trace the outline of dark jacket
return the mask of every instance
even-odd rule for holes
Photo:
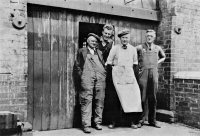
[[[83,69],[85,61],[85,60],[87,56],[87,54],[90,54],[90,52],[88,48],[86,47],[82,47],[84,48],[79,49],[77,54],[77,58],[75,62],[76,70],[76,71],[80,77],[82,74]],[[103,66],[104,66],[105,62],[103,59],[102,52],[98,49],[96,49],[98,57],[99,57],[99,59]]]
[[[108,43],[104,46],[103,46],[101,41],[98,47],[98,49],[102,52],[104,61],[106,62],[107,60],[107,58],[112,47],[113,42],[112,41]]]

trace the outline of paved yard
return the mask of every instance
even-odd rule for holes
[[[198,129],[196,129],[190,128],[181,124],[171,124],[160,122],[159,123],[162,128],[154,128],[146,125],[139,129],[133,129],[126,127],[120,127],[113,129],[108,129],[107,126],[104,126],[102,131],[98,131],[94,129],[92,129],[92,133],[90,134],[86,134],[82,132],[82,130],[76,128],[70,129],[57,130],[49,131],[37,131],[33,132],[32,136],[84,136],[88,135],[93,136],[200,136],[200,130]],[[24,136],[28,136],[30,135],[24,134]]]

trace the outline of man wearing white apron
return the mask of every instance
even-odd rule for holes
[[[135,77],[133,69],[133,65],[138,65],[137,54],[136,48],[133,46],[129,44],[130,36],[129,31],[125,29],[120,32],[119,31],[118,37],[120,38],[121,44],[113,46],[111,50],[107,60],[106,65],[113,65],[113,69],[112,74],[114,85],[116,89],[117,94],[124,112],[125,112],[132,124],[131,125],[132,128],[137,128],[137,118],[133,118],[133,113],[136,112],[134,113],[142,112],[141,100],[140,91],[137,81]]]

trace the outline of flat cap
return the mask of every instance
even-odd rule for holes
[[[156,32],[152,29],[147,29],[146,31],[146,35],[147,33],[151,33],[152,36],[153,34],[154,38],[156,36]]]
[[[124,30],[119,31],[118,36],[119,38],[125,35],[130,33],[131,32],[127,29],[122,29]]]
[[[146,33],[150,32],[157,33],[152,29],[148,29],[147,28]]]
[[[89,33],[87,37],[88,38],[91,36],[95,37],[97,40],[98,41],[100,41],[100,37],[97,35],[93,33]]]

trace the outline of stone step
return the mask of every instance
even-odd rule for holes
[[[159,121],[171,123],[174,123],[175,121],[174,113],[172,111],[161,109],[157,109],[156,114],[156,119]]]

